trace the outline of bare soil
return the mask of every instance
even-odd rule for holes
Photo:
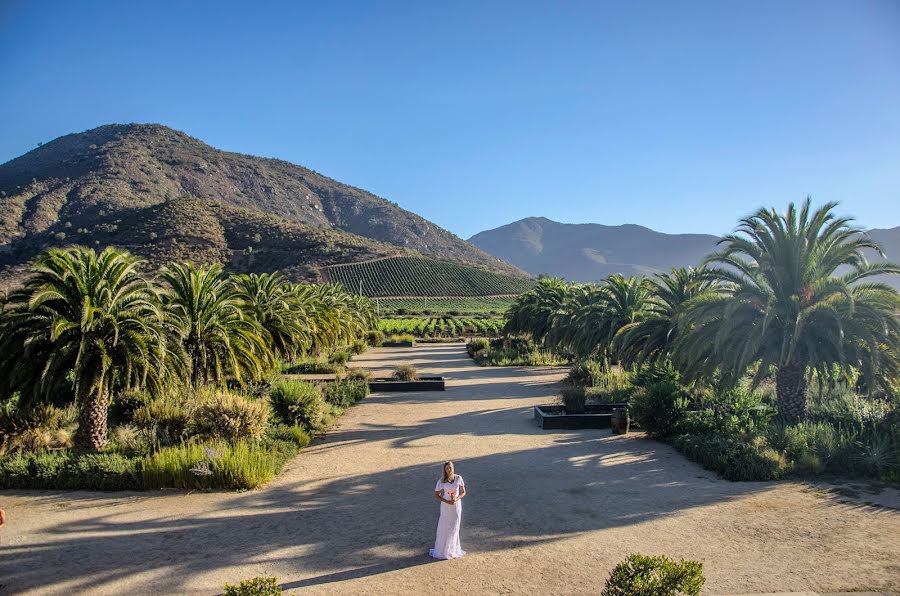
[[[691,463],[669,447],[635,434],[619,437],[606,430],[544,432],[533,424],[531,406],[552,400],[563,371],[551,368],[480,368],[473,365],[459,343],[374,350],[354,360],[354,366],[387,369],[398,363],[414,363],[421,372],[451,377],[447,392],[374,395],[348,412],[333,431],[304,451],[275,482],[260,490],[243,493],[97,493],[5,492],[0,499],[10,518],[0,546],[0,579],[6,593],[53,594],[217,594],[226,582],[273,574],[291,593],[364,594],[486,593],[597,594],[615,563],[633,552],[699,559],[704,563],[708,594],[799,591],[900,590],[900,516],[897,491],[859,485],[835,486],[794,483],[731,483]],[[462,544],[468,555],[455,561],[432,561],[428,556],[439,512],[432,491],[442,461],[453,459],[471,494],[464,501]]]

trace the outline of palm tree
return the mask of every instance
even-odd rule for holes
[[[805,414],[808,373],[814,370],[824,379],[833,379],[836,371],[846,374],[861,370],[868,379],[877,379],[883,370],[897,369],[900,352],[900,297],[894,288],[869,278],[880,275],[900,273],[898,266],[884,262],[868,264],[863,251],[867,249],[883,255],[880,246],[851,224],[852,219],[833,215],[834,203],[828,203],[812,213],[808,198],[799,210],[792,202],[784,216],[765,208],[742,220],[736,231],[719,242],[725,248],[707,258],[710,279],[722,284],[721,289],[694,298],[684,313],[688,332],[680,334],[675,352],[689,376],[712,375],[717,372],[733,381],[754,365],[756,382],[774,371],[779,412],[786,420],[797,420]]]
[[[572,297],[573,286],[557,278],[545,278],[540,280],[535,288],[519,296],[506,313],[505,332],[513,334],[524,334],[529,335],[537,342],[543,341],[550,331],[553,315],[561,311]]]
[[[251,312],[245,310],[246,306],[236,286],[229,281],[221,266],[199,267],[186,263],[169,265],[161,270],[161,276],[169,286],[163,297],[167,324],[186,352],[190,361],[190,380],[194,388],[208,382],[221,383],[231,378],[243,384],[245,380],[262,378],[273,364],[274,355],[266,343],[266,332]]]
[[[5,307],[0,325],[0,377],[7,390],[20,391],[29,398],[45,397],[71,379],[79,412],[79,425],[74,440],[77,447],[98,451],[105,445],[107,438],[107,410],[114,385],[131,387],[158,386],[165,372],[166,350],[162,315],[157,292],[137,271],[140,260],[124,251],[108,248],[98,254],[93,249],[74,247],[65,249],[51,249],[37,259],[23,288],[12,294]]]
[[[645,363],[657,363],[668,358],[679,332],[678,320],[686,305],[689,301],[711,289],[713,284],[703,268],[674,268],[670,273],[662,273],[648,280],[649,292],[645,316],[639,320],[624,325],[617,333],[618,353],[624,362],[640,366]]]
[[[232,278],[239,296],[244,302],[246,308],[259,323],[265,332],[276,355],[287,360],[293,360],[308,347],[309,337],[307,325],[303,317],[305,313],[298,302],[290,287],[279,273],[263,273],[238,275]]]

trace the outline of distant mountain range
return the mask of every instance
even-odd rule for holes
[[[19,276],[27,263],[46,247],[74,244],[122,246],[149,259],[154,266],[171,259],[226,263],[234,271],[262,271],[281,270],[294,279],[320,279],[321,267],[396,255],[420,255],[520,277],[526,273],[487,254],[435,224],[369,192],[339,182],[304,167],[275,159],[261,158],[218,150],[181,132],[156,124],[107,125],[56,139],[0,166],[0,285]]]
[[[664,234],[639,225],[564,224],[542,217],[530,217],[494,229],[481,232],[469,238],[469,243],[534,275],[546,274],[576,281],[597,281],[615,273],[627,275],[646,275],[668,270],[673,267],[697,265],[711,252],[715,250],[718,237],[704,234]],[[900,227],[889,229],[876,229],[869,232],[873,239],[881,243],[889,259],[900,263]],[[897,286],[899,280],[890,280]]]

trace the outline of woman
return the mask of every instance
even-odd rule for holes
[[[439,559],[450,559],[462,557],[465,553],[461,548],[459,536],[461,517],[461,500],[466,494],[466,488],[462,477],[455,473],[454,464],[449,461],[444,463],[442,475],[435,488],[435,496],[441,503],[435,546],[428,553],[433,557]]]

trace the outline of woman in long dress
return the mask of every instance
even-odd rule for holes
[[[462,509],[461,500],[466,494],[466,488],[462,477],[454,472],[454,464],[449,461],[444,463],[442,475],[435,488],[435,496],[441,502],[440,509],[440,515],[434,548],[429,551],[430,556],[439,559],[450,559],[462,557],[466,554],[461,548],[459,534],[460,530]]]

